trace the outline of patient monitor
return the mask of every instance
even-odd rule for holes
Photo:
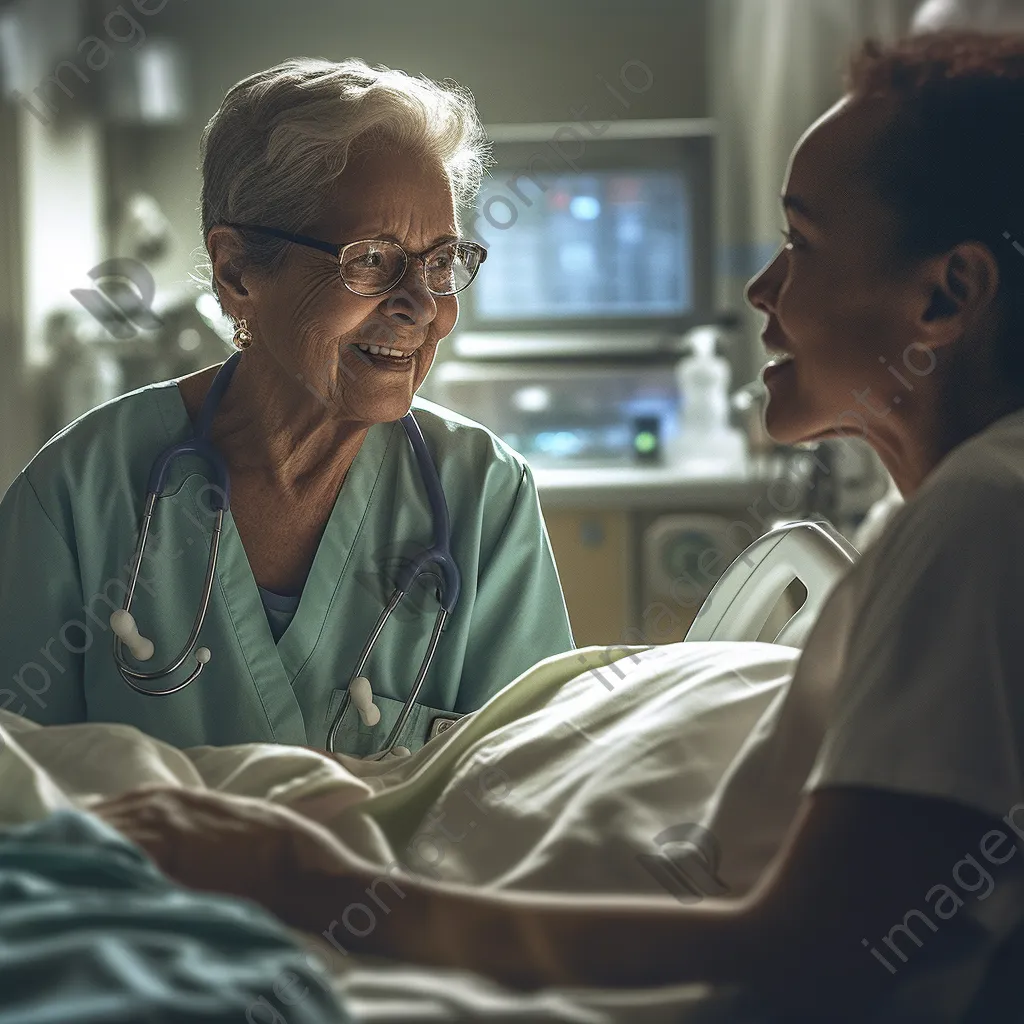
[[[685,641],[754,641],[763,638],[782,645],[802,648],[809,632],[834,585],[852,567],[859,552],[827,521],[799,521],[774,528],[743,551],[722,575],[701,607],[685,637]],[[806,599],[773,637],[764,638],[762,633],[771,615],[794,580],[799,580],[806,591]]]

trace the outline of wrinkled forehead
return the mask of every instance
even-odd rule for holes
[[[892,108],[878,100],[853,101],[845,97],[814,123],[799,140],[790,159],[784,193],[797,195],[805,202],[816,223],[823,231],[868,222],[876,228],[893,221],[893,212],[882,203],[870,164],[878,155],[877,146],[892,115]]]
[[[454,232],[455,208],[451,184],[441,164],[407,153],[397,153],[383,150],[354,156],[341,174],[330,187],[320,228],[339,239],[357,235],[361,237],[394,237],[415,246],[425,238],[428,245],[431,239]]]

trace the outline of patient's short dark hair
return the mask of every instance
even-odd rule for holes
[[[880,98],[894,103],[895,112],[864,166],[877,185],[882,200],[895,210],[902,225],[898,254],[912,259],[936,255],[966,240],[982,241],[992,250],[1001,271],[1000,301],[1006,313],[1000,354],[1003,370],[1014,381],[1024,387],[1024,254],[1013,246],[1014,240],[1024,248],[1024,35],[996,35],[967,32],[944,32],[912,36],[887,46],[869,39],[851,59],[845,83],[853,99]]]

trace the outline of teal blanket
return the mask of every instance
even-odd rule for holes
[[[272,916],[246,901],[185,891],[164,877],[140,851],[95,817],[76,811],[60,811],[37,823],[0,831],[0,1024],[160,1024],[178,1022],[270,1024],[339,1024],[349,1020],[320,976],[307,964],[301,950]]]

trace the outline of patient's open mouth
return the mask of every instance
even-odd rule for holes
[[[790,368],[795,359],[792,353],[778,350],[771,353],[771,357],[765,366],[762,372],[762,379],[766,381],[773,377]]]

